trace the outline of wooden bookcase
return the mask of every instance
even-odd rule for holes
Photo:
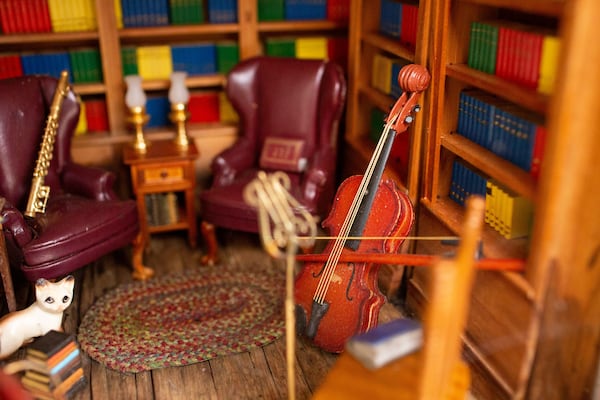
[[[566,232],[554,231],[553,214],[563,206],[556,195],[561,189],[559,168],[551,160],[568,159],[573,162],[578,156],[565,147],[555,145],[579,134],[568,126],[559,127],[554,121],[569,113],[561,97],[573,91],[594,91],[599,89],[570,87],[558,81],[554,93],[549,96],[468,67],[467,62],[471,22],[495,18],[535,21],[556,32],[562,42],[559,72],[567,62],[581,62],[585,54],[582,44],[573,49],[568,47],[580,19],[594,8],[597,16],[598,6],[588,1],[587,11],[583,6],[576,8],[573,1],[516,0],[445,0],[432,2],[429,25],[432,29],[428,54],[424,58],[433,78],[423,109],[425,127],[422,131],[422,180],[419,188],[420,208],[418,235],[458,235],[465,210],[449,198],[452,164],[455,159],[463,160],[517,193],[533,201],[535,209],[532,234],[526,239],[506,239],[487,226],[482,236],[484,257],[527,259],[525,273],[479,272],[472,293],[469,319],[464,338],[464,354],[470,365],[472,373],[472,391],[476,398],[520,398],[549,390],[543,389],[543,373],[534,374],[538,370],[556,379],[556,385],[568,386],[568,379],[586,379],[590,383],[590,374],[599,354],[587,364],[588,371],[568,372],[569,378],[562,377],[547,366],[539,364],[538,352],[549,354],[553,350],[545,350],[540,347],[551,342],[540,328],[545,313],[553,314],[555,304],[548,300],[548,287],[557,276],[565,277],[571,265],[557,266],[551,260],[553,256],[564,257],[563,249],[550,249],[547,243],[548,237],[568,241]],[[540,176],[537,182],[527,172],[500,158],[465,138],[456,132],[459,106],[459,93],[464,88],[479,89],[544,116],[547,130],[547,146]],[[407,303],[410,309],[420,315],[427,304],[428,269],[416,268],[409,273]],[[429,253],[452,250],[420,241],[415,251]],[[563,183],[564,190],[584,184],[582,176],[573,176]],[[566,231],[573,232],[589,224],[581,220],[566,221]],[[598,285],[598,273],[589,273],[588,277]],[[580,60],[569,60],[565,54],[572,53]],[[588,291],[582,298],[587,302],[593,295]],[[580,263],[575,269],[581,272],[586,268]],[[554,301],[564,294],[553,293]],[[582,156],[590,149],[580,149]],[[599,31],[589,24],[588,29]],[[576,287],[567,292],[577,292]]]
[[[148,45],[199,42],[234,41],[238,43],[240,60],[263,53],[263,41],[269,36],[346,36],[348,23],[327,20],[309,21],[258,21],[257,0],[238,0],[237,23],[204,23],[196,25],[131,28],[118,28],[114,1],[95,0],[95,9],[98,27],[96,31],[84,32],[0,35],[0,51],[7,52],[38,51],[86,46],[99,48],[102,61],[103,82],[98,84],[74,85],[76,90],[81,96],[103,96],[106,101],[110,128],[108,132],[77,136],[73,143],[73,156],[76,161],[87,164],[114,165],[120,158],[120,146],[132,140],[131,129],[126,122],[127,112],[124,102],[125,86],[122,70],[121,47],[129,45]],[[206,167],[214,154],[234,141],[237,130],[233,124],[207,123],[203,124],[189,124],[189,135],[196,140],[202,154],[200,163]],[[216,91],[221,90],[225,82],[225,76],[221,74],[188,77],[187,83],[190,90],[212,89]],[[147,93],[168,91],[169,80],[144,81],[143,86]],[[173,137],[175,131],[168,126],[163,129],[154,129],[146,132],[151,141]]]

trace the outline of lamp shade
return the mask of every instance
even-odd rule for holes
[[[144,91],[142,87],[142,78],[138,75],[128,75],[124,77],[127,87],[125,98],[126,105],[130,108],[139,107],[144,107],[146,103],[146,96]]]
[[[172,104],[179,104],[181,103],[186,104],[189,100],[190,95],[185,82],[187,76],[186,72],[177,71],[171,74],[171,84],[170,89],[168,94],[169,100]]]

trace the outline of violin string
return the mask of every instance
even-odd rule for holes
[[[379,159],[395,118],[391,118],[385,126],[382,136],[378,142],[372,158],[364,174],[356,194],[340,230],[340,234],[336,238],[333,248],[324,267],[324,271],[318,284],[313,300],[322,303],[328,290],[337,265],[346,242],[349,236],[349,232],[353,224],[360,209],[360,204],[363,197],[366,192],[366,188],[373,175],[377,160]]]

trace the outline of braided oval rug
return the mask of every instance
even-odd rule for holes
[[[104,295],[86,312],[78,331],[78,340],[81,348],[93,359],[116,371],[133,373],[160,368],[187,365],[260,347],[272,342],[285,333],[284,311],[285,281],[284,273],[275,269],[262,271],[236,271],[224,266],[210,267],[192,267],[185,272],[122,285]]]

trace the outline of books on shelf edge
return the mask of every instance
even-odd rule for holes
[[[368,369],[376,369],[392,361],[417,350],[422,346],[423,340],[423,333],[422,324],[417,320],[405,318],[401,318],[385,323],[381,324],[366,332],[350,338],[346,344],[345,349]]]
[[[327,37],[301,37],[296,39],[295,44],[295,52],[296,58],[303,59],[318,59],[322,60],[327,59],[328,52],[327,41]]]
[[[339,22],[348,22],[349,18],[350,10],[350,0],[328,0],[326,5],[327,9],[326,12],[326,16],[327,20]]]
[[[556,78],[556,74],[559,58],[561,39],[554,35],[545,35],[542,42],[542,47],[540,60],[539,79],[537,88],[538,92],[546,94],[552,94]]]

